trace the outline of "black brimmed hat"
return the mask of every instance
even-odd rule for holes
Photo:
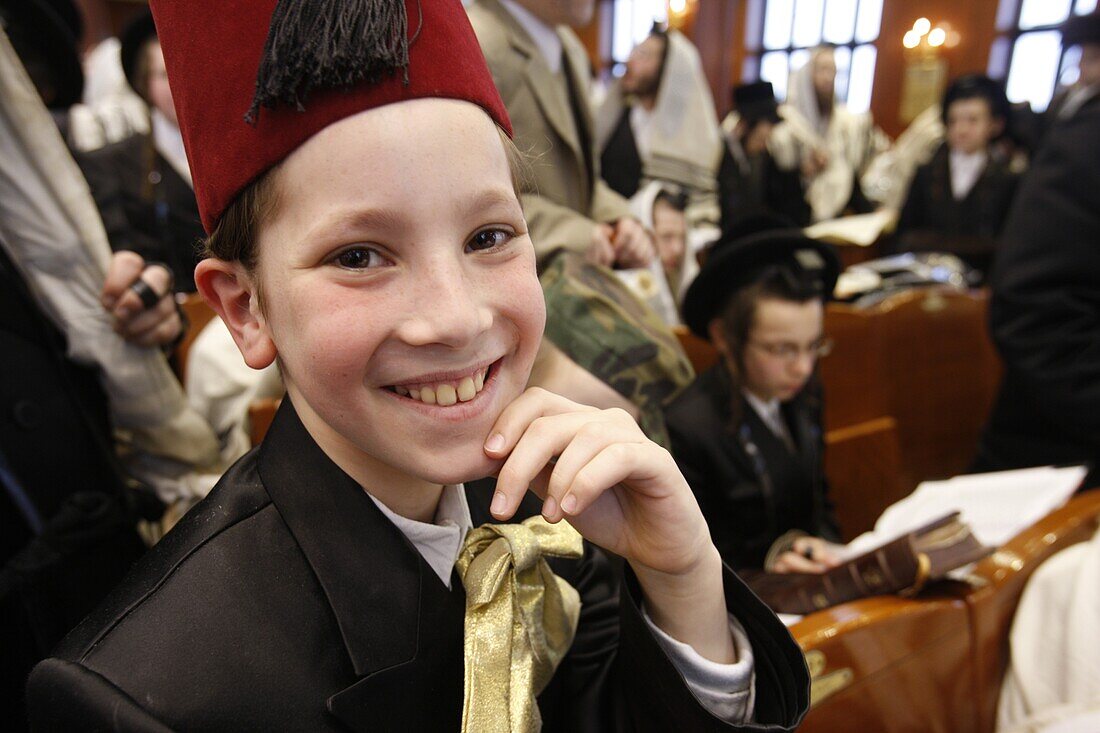
[[[945,92],[942,107],[942,119],[946,125],[948,110],[951,104],[960,99],[979,98],[986,99],[989,104],[992,117],[1007,120],[1011,114],[1011,105],[1007,97],[1003,84],[987,76],[979,74],[968,74],[959,77],[950,84]]]
[[[1063,49],[1076,45],[1089,43],[1094,44],[1100,44],[1100,8],[1089,14],[1071,17],[1062,25]]]
[[[148,10],[144,10],[132,19],[120,35],[120,60],[127,82],[137,95],[146,99],[146,91],[139,88],[140,81],[137,77],[137,73],[142,50],[149,41],[158,37],[152,14]]]
[[[778,106],[774,93],[773,85],[765,80],[736,86],[732,91],[733,106],[742,118],[751,122],[764,121],[779,122]]]
[[[788,228],[759,231],[734,238],[724,238],[714,245],[695,280],[691,284],[685,296],[683,307],[684,321],[696,335],[709,339],[708,324],[725,306],[731,296],[741,289],[774,276],[780,276],[787,280],[795,290],[827,300],[831,297],[840,269],[839,261],[830,244],[808,238],[801,230]]]

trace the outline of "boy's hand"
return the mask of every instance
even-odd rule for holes
[[[671,636],[694,647],[702,655],[715,661],[732,662],[735,656],[725,608],[721,562],[697,502],[669,452],[647,439],[635,421],[622,410],[596,410],[538,388],[531,388],[508,406],[498,419],[485,444],[486,455],[503,461],[491,510],[496,519],[509,520],[529,488],[544,501],[542,513],[551,523],[566,518],[586,539],[629,561],[641,584],[651,619]]]
[[[179,337],[183,325],[175,305],[171,284],[172,274],[165,266],[158,264],[147,264],[139,254],[128,251],[119,251],[112,256],[101,296],[101,304],[114,317],[115,329],[126,341],[142,346],[160,346],[171,343]],[[158,301],[151,307],[146,307],[134,287],[140,279],[155,295]]]

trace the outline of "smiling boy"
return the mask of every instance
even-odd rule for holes
[[[278,358],[288,394],[263,446],[242,459],[97,611],[30,678],[31,721],[39,728],[345,730],[789,730],[806,711],[808,682],[800,652],[776,618],[721,564],[695,500],[668,453],[648,440],[625,412],[584,407],[543,390],[524,390],[546,319],[533,250],[514,186],[516,165],[505,114],[459,2],[280,3],[239,0],[209,14],[203,3],[153,3],[212,254],[196,270],[197,287],[224,320],[249,365],[260,369]],[[605,556],[593,544],[625,557],[628,567],[621,597]],[[319,48],[358,52],[375,38],[373,54],[346,67]],[[501,573],[480,584],[481,560],[506,547]],[[483,596],[512,619],[496,628],[479,613]],[[540,514],[547,520],[469,531],[472,526]],[[298,72],[322,83],[304,87],[284,80]],[[243,123],[259,65],[258,102]],[[215,63],[202,53],[209,47],[226,53]],[[496,485],[462,483],[497,474]],[[341,32],[359,28],[349,46]]]

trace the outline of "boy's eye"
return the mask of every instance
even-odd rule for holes
[[[333,260],[340,266],[349,269],[365,269],[382,265],[385,261],[381,254],[373,249],[365,247],[356,247],[342,252]]]
[[[488,229],[476,233],[471,239],[468,245],[469,249],[475,251],[481,251],[490,249],[501,246],[507,243],[513,236],[510,232],[500,229]]]

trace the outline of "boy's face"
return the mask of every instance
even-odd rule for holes
[[[1000,122],[992,116],[990,106],[987,100],[980,98],[967,98],[954,101],[948,109],[946,136],[951,149],[963,153],[972,154],[984,149],[999,131]]]
[[[150,104],[158,110],[171,122],[178,125],[172,94],[169,84],[163,55],[160,43],[154,40],[147,44],[144,50],[147,56],[148,69],[147,92]]]
[[[678,210],[667,202],[660,200],[655,203],[653,210],[653,220],[654,236],[658,252],[662,265],[666,271],[674,271],[682,264],[686,243],[687,226],[685,213]]]
[[[790,400],[805,386],[812,374],[816,363],[816,349],[823,339],[823,306],[821,300],[815,299],[801,303],[765,297],[758,302],[747,342],[742,350],[743,385],[765,401],[776,397],[781,401]]]
[[[524,389],[543,330],[545,313],[532,247],[498,131],[484,111],[469,103],[434,98],[391,104],[331,124],[292,153],[277,170],[277,211],[262,225],[256,274],[265,300],[259,326],[279,357],[286,386],[306,427],[330,457],[360,481],[412,477],[434,483],[455,483],[487,475],[494,469],[481,448],[500,412]]]

